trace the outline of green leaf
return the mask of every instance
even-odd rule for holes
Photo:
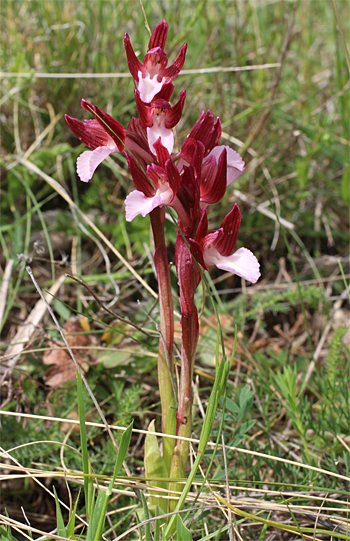
[[[254,392],[250,387],[249,385],[245,385],[241,391],[239,402],[240,402],[240,406],[241,408],[245,408],[247,402],[253,397],[254,393]]]
[[[349,179],[350,181],[349,168],[349,163],[346,163],[344,168],[344,172],[342,176],[341,189],[341,196],[345,204],[348,205],[350,201],[350,184]]]
[[[108,489],[109,496],[112,492],[112,490],[115,480],[121,469],[127,453],[129,446],[132,433],[133,420],[126,429],[123,434],[120,441],[119,450],[114,470],[113,477]]]
[[[143,493],[141,491],[141,496],[143,507],[145,521],[149,519],[149,511],[148,509],[146,500]],[[145,541],[151,541],[150,524],[148,521],[144,526],[145,528]]]
[[[177,515],[177,540],[180,541],[192,541],[192,536],[190,531],[188,530],[184,524],[180,515]]]
[[[239,414],[240,410],[240,408],[233,400],[228,397],[227,396],[225,406],[227,410],[235,414]]]
[[[255,422],[254,420],[250,420],[243,423],[236,429],[235,434],[234,433],[235,438],[232,444],[233,447],[236,447],[242,440],[247,432],[254,426]]]
[[[107,509],[109,498],[112,492],[115,480],[123,464],[129,446],[132,433],[133,421],[124,432],[121,438],[120,444],[112,479],[106,491],[100,490],[98,494],[87,534],[86,541],[94,541],[97,539],[101,539],[104,526]]]
[[[242,390],[240,395],[240,399],[239,400],[241,409],[238,416],[238,421],[242,421],[246,416],[251,406],[252,405],[254,392],[251,389],[249,385],[246,385]]]
[[[56,510],[57,530],[57,535],[58,535],[64,538],[67,538],[67,531],[65,527],[63,518],[59,503],[59,502],[55,487],[53,487],[54,494],[55,496],[56,506]]]
[[[53,305],[54,309],[63,320],[65,321],[69,320],[71,316],[71,312],[70,311],[65,304],[64,304],[57,299],[56,298],[53,302]]]
[[[105,521],[106,513],[106,509],[108,501],[108,496],[106,492],[107,491],[99,490],[93,512],[91,517],[89,526],[87,532],[86,541],[95,541],[102,538],[102,533]]]
[[[69,540],[70,538],[75,539],[74,533],[75,529],[75,521],[77,508],[78,500],[79,502],[80,490],[76,499],[74,507],[69,521],[67,527],[67,533]]]
[[[149,482],[153,486],[161,488],[166,492],[168,488],[168,481],[161,482],[159,479],[168,477],[168,475],[164,461],[159,449],[156,435],[154,434],[155,430],[155,423],[153,419],[148,428],[148,433],[145,440],[145,450],[144,454],[145,474]],[[161,492],[149,490],[150,498],[150,505],[159,506],[162,512],[167,512],[167,508],[168,500],[162,496]]]
[[[6,528],[7,527],[0,526],[1,541],[17,541],[15,537],[12,536],[10,529],[10,527]]]

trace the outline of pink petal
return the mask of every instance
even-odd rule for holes
[[[243,278],[252,283],[256,283],[260,276],[260,266],[258,260],[251,251],[245,248],[241,248],[236,252],[230,256],[227,257],[221,256],[215,248],[211,248],[205,252],[205,262],[209,265],[216,265],[219,269],[233,273]]]
[[[168,150],[169,154],[172,152],[174,144],[174,135],[172,130],[166,128],[162,125],[159,126],[155,125],[152,127],[147,129],[148,141],[150,149],[153,154],[157,154],[153,146],[160,136],[162,145]]]
[[[227,152],[227,186],[229,185],[243,174],[245,163],[241,157],[238,153],[228,146],[222,145],[213,148],[208,156],[214,156],[218,160],[223,150],[226,148]]]
[[[126,198],[125,203],[126,221],[131,222],[136,216],[140,214],[144,217],[148,214],[155,208],[160,205],[164,204],[163,199],[157,195],[153,197],[146,197],[141,191],[133,190]]]
[[[139,79],[138,89],[140,93],[141,100],[145,103],[150,103],[156,94],[161,90],[163,85],[164,79],[160,82],[158,81],[157,77],[150,78],[150,74],[146,73],[146,77],[143,77],[141,71],[138,71],[138,75]]]
[[[77,173],[81,181],[88,182],[92,177],[94,172],[97,167],[107,156],[113,152],[113,150],[106,146],[98,147],[92,151],[85,151],[78,157],[77,162]]]

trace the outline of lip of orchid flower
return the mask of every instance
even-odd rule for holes
[[[186,92],[182,90],[178,103],[172,107],[168,101],[172,92],[173,85],[170,83],[163,87],[162,91],[152,100],[150,104],[146,104],[142,101],[141,96],[139,91],[135,90],[135,96],[138,113],[141,124],[147,128],[147,133],[148,141],[151,152],[156,153],[154,145],[156,141],[160,138],[163,146],[167,148],[170,155],[174,145],[174,135],[171,129],[180,121],[183,110]]]
[[[175,79],[178,74],[182,69],[185,59],[187,44],[183,45],[178,56],[172,65],[167,67],[168,60],[166,55],[163,51],[167,36],[168,26],[165,20],[164,20],[156,26],[151,36],[147,51],[142,64],[135,55],[129,36],[125,32],[124,42],[129,70],[136,83],[141,96],[141,100],[145,103],[150,103],[156,94],[161,90],[162,86]]]
[[[123,127],[114,119],[102,110],[83,99],[80,105],[95,115],[95,119],[90,119],[83,122],[67,115],[65,117],[67,124],[78,139],[91,149],[82,153],[77,160],[77,172],[79,177],[83,182],[87,182],[92,178],[93,174],[97,167],[107,156],[113,152],[121,152],[124,148],[124,144],[126,135]]]
[[[245,248],[241,248],[234,253],[232,253],[236,245],[241,219],[241,214],[238,206],[236,203],[232,210],[227,214],[218,230],[206,233],[208,225],[207,216],[207,210],[203,209],[200,223],[197,229],[195,239],[189,239],[192,254],[201,265],[208,271],[209,266],[214,265],[218,268],[235,274],[243,278],[252,283],[256,283],[260,276],[260,266],[258,260],[251,251]]]

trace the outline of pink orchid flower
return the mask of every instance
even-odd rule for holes
[[[180,153],[180,159],[177,166],[180,167],[185,163],[193,163],[193,156],[198,143],[202,144],[204,148],[202,170],[206,176],[210,170],[212,172],[219,167],[220,157],[225,149],[227,156],[226,186],[228,186],[243,174],[244,170],[245,164],[240,155],[228,146],[218,144],[221,138],[221,125],[219,117],[214,123],[214,118],[211,112],[202,111],[201,115],[186,138]]]
[[[201,219],[196,234],[195,239],[189,239],[192,254],[201,265],[208,271],[209,266],[213,265],[222,270],[230,272],[239,276],[252,283],[256,283],[260,276],[260,266],[258,260],[251,251],[245,248],[241,248],[232,254],[236,244],[241,220],[241,214],[238,206],[236,203],[232,210],[227,214],[222,223],[220,229],[207,233],[208,223],[206,209],[203,209]]]
[[[225,148],[223,150],[220,154],[217,161],[214,156],[209,156],[204,160],[205,149],[204,144],[197,140],[195,152],[193,152],[191,164],[196,170],[197,183],[199,184],[199,199],[201,208],[205,208],[209,204],[214,204],[220,201],[225,194],[227,183],[227,152]]]
[[[95,119],[85,120],[84,122],[66,115],[65,118],[68,125],[78,139],[91,149],[82,153],[77,160],[77,172],[79,177],[83,182],[87,182],[92,178],[93,174],[97,167],[107,156],[113,152],[120,152],[124,150],[125,135],[125,131],[123,127],[109,115],[95,106],[83,99],[80,105],[95,115]]]
[[[161,144],[160,137],[154,145],[157,153],[158,161],[161,165],[152,164],[147,166],[146,175],[139,166],[133,156],[125,152],[127,158],[129,169],[133,179],[136,189],[127,196],[125,202],[126,220],[130,222],[138,215],[147,216],[155,207],[166,205],[172,206],[177,212],[181,214],[182,210],[180,203],[176,197],[180,181],[180,176],[170,157],[167,149]]]
[[[137,58],[132,47],[130,39],[127,33],[125,33],[124,41],[129,69],[139,91],[141,100],[145,103],[150,103],[154,97],[158,94],[164,85],[172,81],[182,69],[185,59],[187,44],[183,45],[178,56],[172,65],[167,68],[167,55],[163,52],[167,36],[168,26],[165,20],[155,27],[150,39],[147,52],[142,63]]]
[[[139,91],[135,90],[135,95],[137,108],[140,121],[143,126],[147,128],[147,133],[148,141],[151,152],[156,153],[154,145],[156,141],[160,138],[163,146],[167,148],[170,155],[174,145],[174,136],[172,129],[181,119],[186,93],[185,91],[180,93],[180,100],[175,106],[171,107],[169,101],[173,88],[173,84],[169,83],[164,86],[159,94],[152,100],[150,104],[145,104],[142,100]]]

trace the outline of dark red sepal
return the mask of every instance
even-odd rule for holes
[[[170,155],[166,147],[163,146],[161,142],[161,137],[159,137],[153,146],[156,152],[158,163],[164,170],[166,161],[170,159]]]
[[[170,129],[171,129],[179,122],[181,118],[184,105],[185,98],[187,93],[183,90],[180,94],[180,99],[178,103],[166,112],[166,114],[164,124],[165,128]]]
[[[203,182],[200,183],[201,202],[207,204],[214,204],[221,200],[225,193],[227,184],[227,152],[225,148],[220,155],[216,172],[215,177],[211,171],[211,167],[208,168],[208,172],[206,173],[206,177]],[[211,172],[208,174],[209,170]]]
[[[109,136],[110,136],[117,146],[119,151],[123,151],[124,147],[125,139],[125,131],[122,125],[118,123],[115,119],[97,107],[82,99],[81,106],[93,114],[94,114],[96,119]]]
[[[101,146],[106,146],[108,140],[108,136],[99,126],[99,130],[88,130],[85,123],[79,120],[69,116],[65,114],[65,119],[67,123],[71,130],[78,139],[88,147],[93,150]],[[99,131],[101,133],[96,133]]]
[[[223,221],[221,225],[221,229],[223,230],[223,234],[221,237],[214,241],[214,246],[222,256],[226,257],[230,256],[233,252],[236,245],[237,240],[241,221],[241,215],[240,210],[237,204],[235,203],[232,209],[226,216]]]
[[[202,247],[196,240],[190,239],[189,238],[189,243],[191,251],[192,254],[195,259],[204,269],[209,270],[209,268],[205,262],[204,259],[204,253]]]
[[[135,158],[127,152],[125,150],[125,155],[127,159],[130,172],[132,176],[133,181],[137,190],[143,192],[146,197],[154,197],[155,191],[146,175],[140,168],[137,164]]]
[[[148,105],[146,105],[141,99],[139,90],[135,90],[135,99],[138,113],[139,119],[141,123],[145,128],[148,127],[152,127],[153,125],[152,113],[152,109],[153,108]]]
[[[125,33],[124,40],[124,44],[126,52],[129,70],[134,80],[138,81],[138,71],[142,71],[143,70],[143,66],[139,60],[137,58],[135,54],[129,37],[127,33]]]
[[[180,52],[178,56],[175,60],[173,64],[168,67],[163,71],[162,76],[167,78],[169,80],[173,80],[178,74],[181,70],[184,64],[187,47],[187,43],[185,43],[181,48]]]
[[[149,44],[148,47],[148,51],[154,48],[159,47],[163,50],[166,42],[168,29],[168,25],[166,21],[162,20],[154,29],[150,38]]]
[[[177,193],[180,183],[180,175],[177,169],[173,163],[171,159],[168,159],[165,165],[165,169],[170,188],[172,189],[174,195],[172,199],[174,199],[174,198]]]

